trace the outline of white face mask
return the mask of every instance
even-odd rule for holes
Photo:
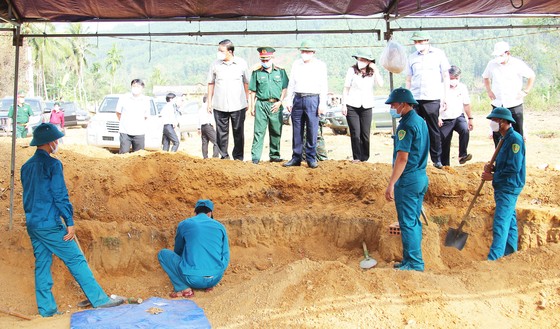
[[[133,95],[137,95],[141,94],[142,90],[142,87],[134,86],[131,88],[131,92]]]
[[[53,154],[57,153],[58,149],[58,144],[56,141],[54,148],[53,147],[51,143],[49,143],[49,146],[51,150],[52,155]]]
[[[457,86],[459,81],[456,79],[450,79],[449,83],[452,88],[453,86],[453,88]]]
[[[507,59],[507,55],[506,54],[502,54],[504,55],[496,56],[493,61],[498,64],[503,64],[505,63]]]
[[[428,44],[415,44],[415,47],[418,52],[422,52],[426,50],[428,48]]]
[[[313,54],[311,53],[301,53],[301,57],[304,62],[306,62],[310,60],[313,56]]]
[[[500,124],[498,122],[492,121],[490,123],[490,128],[491,128],[493,132],[498,132],[500,128]]]
[[[368,65],[368,63],[360,61],[357,61],[357,66],[359,70],[360,68],[360,70],[364,68]]]
[[[222,52],[218,51],[216,57],[218,60],[222,60],[222,61],[226,59],[226,54]]]

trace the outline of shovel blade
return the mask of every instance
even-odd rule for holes
[[[377,265],[377,261],[375,259],[367,257],[368,258],[366,258],[360,262],[360,268],[364,269],[368,269],[376,266]]]
[[[450,247],[454,247],[458,249],[458,250],[462,250],[464,247],[466,243],[466,241],[468,237],[468,233],[465,232],[460,229],[456,229],[450,228],[447,233],[445,240],[445,246]]]

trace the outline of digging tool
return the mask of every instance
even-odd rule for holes
[[[9,310],[2,307],[0,307],[0,312],[13,316],[23,319],[28,320],[32,320],[34,319],[30,317],[21,313]]]
[[[423,216],[424,221],[427,226],[429,225],[427,217],[424,211],[424,209],[422,206],[421,212],[422,218]]]
[[[377,265],[377,261],[369,256],[369,255],[365,241],[363,241],[362,246],[363,244],[364,258],[361,262],[360,260],[360,267],[365,270],[373,267]]]
[[[445,240],[444,245],[448,247],[454,247],[461,250],[465,247],[466,241],[468,237],[468,233],[462,231],[463,226],[464,226],[472,208],[486,180],[481,179],[481,181],[469,206],[458,228],[456,229],[450,228],[447,233]],[[503,139],[500,140],[489,163],[493,164],[501,147],[503,143]]]

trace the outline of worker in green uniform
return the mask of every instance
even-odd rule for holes
[[[27,126],[29,122],[29,117],[34,115],[30,105],[25,102],[25,92],[18,92],[17,105],[17,113],[15,118],[16,122],[16,138],[23,138],[27,137],[27,132],[28,128]],[[9,109],[8,113],[8,117],[14,119],[14,109],[12,104]]]
[[[249,108],[251,115],[255,116],[254,127],[254,135],[251,151],[252,163],[257,164],[260,162],[266,130],[268,126],[269,132],[269,156],[271,162],[279,162],[283,161],[280,157],[280,146],[283,120],[282,119],[282,102],[286,95],[289,80],[285,70],[273,63],[275,49],[270,47],[259,47],[257,49],[261,62],[253,69],[250,80],[249,87],[250,94],[249,101]]]
[[[393,169],[385,195],[386,201],[395,201],[403,248],[403,262],[393,265],[400,270],[407,270],[424,271],[424,262],[422,258],[421,242],[422,238],[422,225],[419,219],[422,207],[423,199],[428,187],[428,178],[426,170],[430,141],[426,122],[414,111],[413,106],[418,104],[409,89],[398,88],[393,90],[385,103],[391,105],[390,113],[393,118],[400,119],[394,139]]]

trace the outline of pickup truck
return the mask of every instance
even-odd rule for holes
[[[119,122],[116,113],[116,106],[121,95],[114,94],[105,96],[96,113],[90,120],[87,127],[87,144],[109,149],[115,151],[120,148]],[[160,150],[162,145],[163,124],[161,119],[158,115],[157,109],[154,100],[150,98],[150,114],[147,120],[147,129],[145,137],[145,150]]]

